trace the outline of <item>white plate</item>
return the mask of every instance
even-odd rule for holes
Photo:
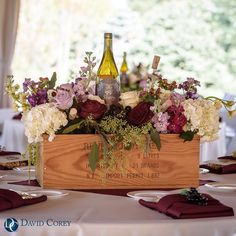
[[[204,185],[210,190],[220,192],[236,192],[236,184],[224,183],[208,183]]]
[[[199,171],[200,174],[204,174],[209,173],[209,170],[205,168],[200,168]]]
[[[137,200],[142,199],[146,201],[152,201],[156,202],[160,200],[160,198],[161,198],[169,193],[165,192],[164,192],[152,190],[143,190],[141,191],[136,191],[128,192],[127,195],[128,196]]]
[[[45,189],[42,189],[38,190],[26,191],[30,194],[38,194],[45,195],[49,198],[55,198],[65,196],[69,194],[68,192],[61,190],[53,190]]]
[[[19,172],[28,172],[30,170],[30,172],[35,172],[35,167],[34,166],[30,166],[30,169],[29,168],[28,166],[24,166],[20,167],[16,167],[12,169]]]
[[[8,189],[15,192],[22,196],[23,199],[37,198],[42,196],[42,194],[36,193],[29,193],[29,191],[19,191],[21,190]]]

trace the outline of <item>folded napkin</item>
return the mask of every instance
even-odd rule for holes
[[[19,113],[15,115],[11,118],[14,120],[21,120],[22,116],[22,113]]]
[[[34,204],[47,200],[47,196],[44,195],[39,197],[27,199],[23,199],[19,194],[13,191],[5,189],[0,189],[0,211],[9,210],[7,209],[17,208],[23,206]]]
[[[221,174],[225,174],[236,173],[236,164],[220,165],[222,164],[206,163],[208,164],[204,164],[200,165],[201,168],[205,168],[209,170],[212,173]]]
[[[8,151],[3,151],[1,150],[0,152],[0,156],[4,156],[13,155],[20,155],[22,154],[18,152]]]
[[[19,181],[15,182],[8,182],[8,184],[19,185],[31,186],[35,186],[39,187],[40,186],[37,180],[35,179],[31,180],[30,179],[30,183],[28,180]]]
[[[231,156],[223,156],[217,158],[220,160],[232,160],[236,161],[236,156],[235,156],[229,155]]]
[[[158,211],[176,219],[182,219],[201,218],[216,217],[229,216],[233,216],[234,214],[233,209],[230,207],[224,205],[217,200],[210,196],[211,195],[204,194],[208,199],[208,205],[206,206],[201,206],[193,204],[188,202],[185,196],[178,194],[171,194],[173,195],[168,195],[163,197],[157,202],[150,202],[142,200],[143,199],[139,200],[139,203],[144,206]]]
[[[205,180],[199,179],[199,185],[202,186],[208,183],[216,182],[217,181],[211,180]]]

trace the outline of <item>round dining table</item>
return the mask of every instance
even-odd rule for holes
[[[65,190],[52,190],[60,194],[49,196],[46,201],[33,205],[25,206],[0,212],[0,235],[37,236],[132,236],[190,236],[236,236],[236,216],[188,219],[174,219],[167,216],[156,211],[146,208],[139,204],[137,200],[126,196],[117,196],[97,193]],[[27,186],[12,184],[16,181],[25,180],[28,178],[28,173],[21,170],[2,171],[0,173],[1,178],[0,188],[10,189],[23,192],[35,190],[42,191],[41,187]],[[205,186],[200,186],[198,191],[209,194],[224,204],[233,208],[236,214],[236,191],[234,190],[229,192],[213,191]],[[206,173],[208,174],[200,174],[199,178],[202,179],[234,184],[236,183],[236,174],[219,175]],[[4,222],[9,218],[18,220],[19,226],[16,232],[8,232],[4,227]],[[167,192],[172,194],[172,191]]]

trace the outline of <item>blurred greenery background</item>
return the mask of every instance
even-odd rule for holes
[[[113,50],[117,66],[121,65],[123,52],[127,51],[127,59],[130,70],[140,62],[149,68],[152,61],[153,55],[161,55],[161,60],[159,68],[162,75],[171,80],[183,81],[187,77],[193,77],[201,81],[202,85],[200,91],[203,95],[216,95],[221,97],[226,93],[236,94],[236,0],[230,0],[118,0],[39,0],[22,0],[17,42],[13,66],[13,73],[17,81],[21,82],[26,78],[49,77],[55,70],[59,76],[59,83],[63,83],[78,75],[79,68],[83,63],[84,51],[93,51],[97,59],[98,65],[101,58],[103,49],[103,32],[112,32],[114,36]]]

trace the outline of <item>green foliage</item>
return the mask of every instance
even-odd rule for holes
[[[158,150],[162,149],[161,148],[161,144],[160,135],[156,130],[157,129],[152,128],[150,134],[151,139],[155,144]]]
[[[184,139],[184,142],[188,141],[192,141],[192,138],[193,140],[195,133],[196,135],[196,132],[188,131],[184,132],[183,132],[178,136],[183,139]]]
[[[49,89],[54,89],[55,87],[55,85],[57,80],[57,76],[56,72],[54,72],[49,82]]]
[[[63,130],[62,133],[63,134],[69,134],[76,130],[76,129],[80,129],[82,126],[84,122],[82,119],[80,122],[70,125]]]
[[[96,169],[97,164],[99,157],[99,151],[97,143],[93,143],[91,150],[89,154],[89,165],[92,171],[94,172]]]

